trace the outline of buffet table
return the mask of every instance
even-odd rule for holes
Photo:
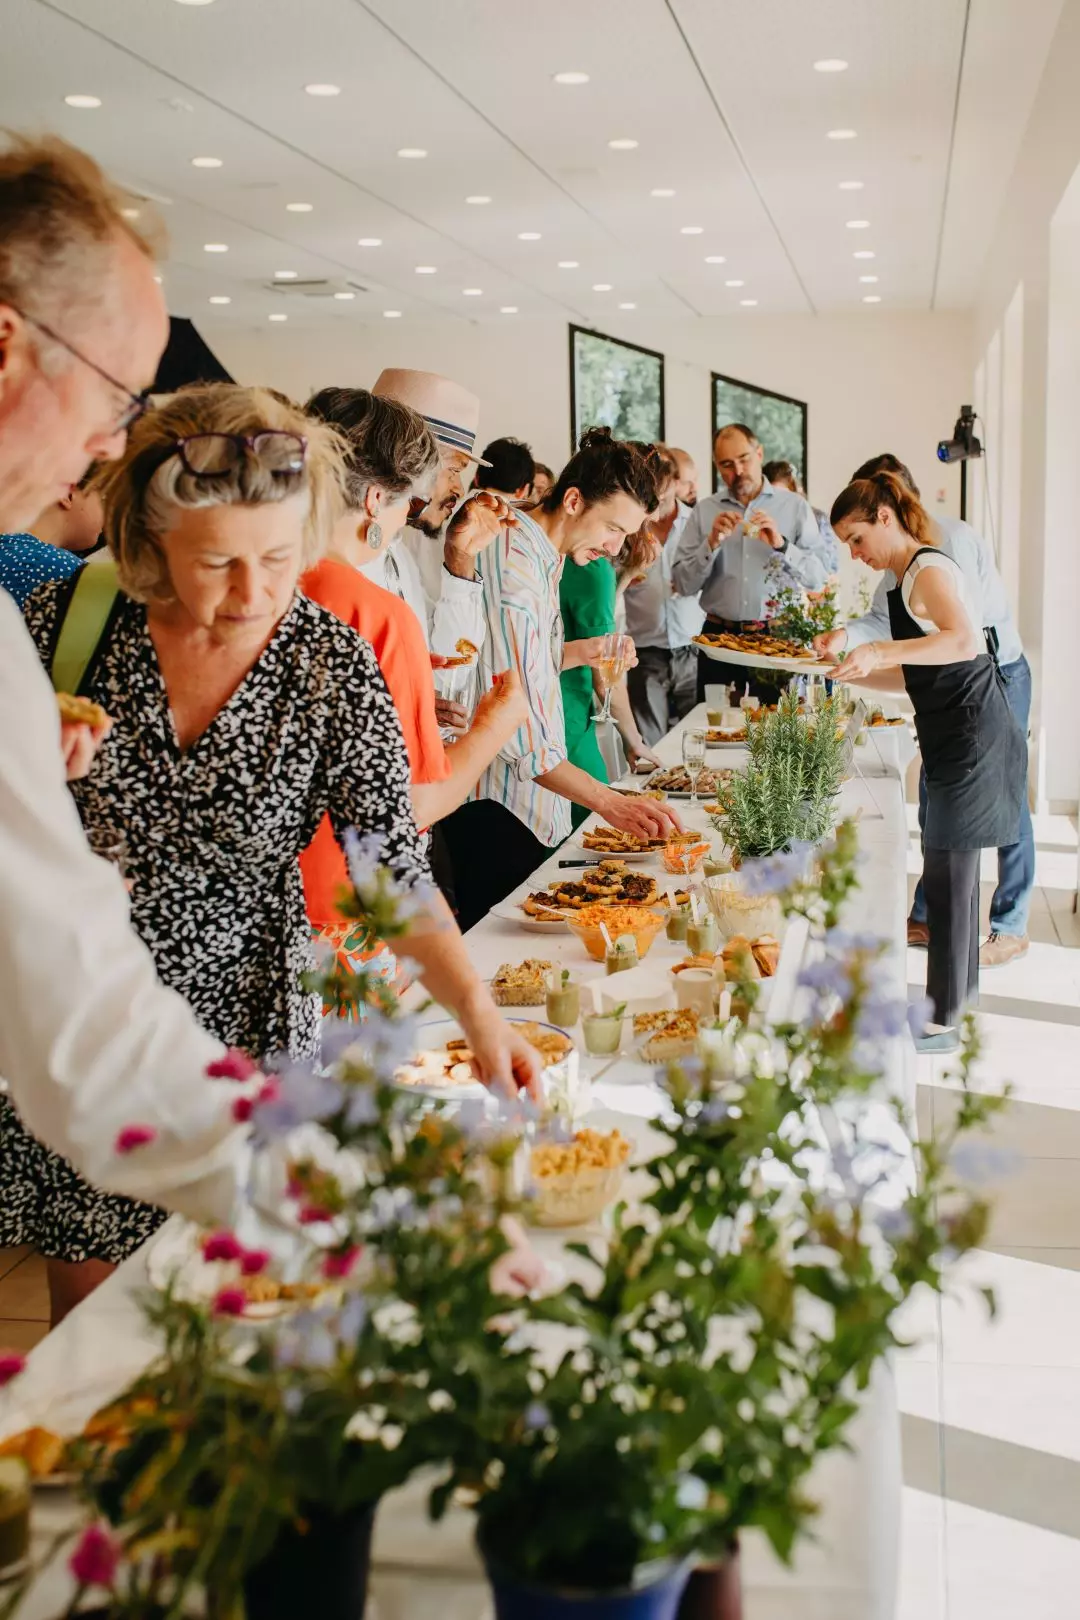
[[[821,1506],[814,1541],[801,1545],[791,1570],[781,1567],[762,1537],[747,1534],[742,1545],[747,1620],[893,1620],[900,1507],[899,1427],[891,1373],[882,1367],[851,1432],[853,1451],[824,1457],[807,1486]],[[70,1434],[146,1365],[155,1348],[138,1308],[137,1294],[147,1281],[145,1250],[136,1255],[32,1352],[26,1372],[0,1396],[0,1436],[36,1422]],[[427,1523],[423,1481],[384,1500],[376,1521],[371,1620],[486,1620],[492,1610],[472,1545],[470,1516],[452,1511],[438,1527]],[[855,774],[842,790],[841,815],[858,817],[863,882],[849,909],[848,926],[884,935],[894,943],[883,967],[904,994],[907,829],[901,782],[908,750],[900,730],[871,733],[855,753]],[[636,1144],[635,1158],[645,1157],[660,1099],[652,1070],[628,1053],[609,1060],[582,1056],[583,1071],[591,1080],[589,1121],[606,1130],[615,1125]],[[540,935],[491,915],[468,934],[471,957],[486,978],[504,963],[538,956],[571,968],[585,980],[600,972],[570,934]],[[18,1611],[21,1620],[55,1620],[70,1598],[70,1582],[61,1562],[42,1575]],[[74,1503],[63,1490],[36,1493],[34,1528],[41,1545],[74,1516]],[[913,1099],[914,1050],[899,1040],[889,1048],[883,1085],[893,1094]],[[685,949],[660,935],[648,957],[661,983]],[[680,763],[684,724],[704,724],[703,708],[670,734],[655,750],[667,765]],[[539,888],[559,873],[558,860],[585,857],[572,842],[538,870],[533,886]],[[744,762],[742,750],[709,751],[709,766],[736,768]],[[708,828],[703,809],[680,801],[676,806],[687,826]],[[544,1233],[540,1247],[554,1254],[558,1240]],[[655,862],[662,890],[673,883]]]

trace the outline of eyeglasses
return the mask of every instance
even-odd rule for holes
[[[129,402],[114,423],[112,429],[114,433],[126,432],[145,414],[149,407],[152,391],[149,387],[136,394],[45,323],[17,309],[22,319],[59,345],[83,364],[95,372],[126,398]]]
[[[282,430],[267,430],[254,435],[211,433],[186,436],[175,441],[175,450],[185,470],[195,477],[212,477],[229,473],[241,465],[246,455],[250,455],[273,477],[296,476],[305,466],[308,442],[306,437]]]

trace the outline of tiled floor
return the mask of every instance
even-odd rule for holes
[[[985,1051],[975,1083],[993,1090],[1009,1081],[1014,1096],[987,1136],[1002,1153],[1002,1170],[990,1189],[996,1205],[987,1245],[965,1263],[962,1281],[994,1286],[999,1317],[991,1323],[977,1298],[915,1301],[910,1320],[923,1336],[899,1363],[905,1480],[899,1620],[1068,1620],[1080,1613],[1080,1132],[1080,921],[1071,910],[1077,870],[1076,828],[1063,818],[1039,818],[1037,886],[1031,924],[1032,949],[1025,959],[983,976],[981,1003]],[[919,1061],[919,1128],[943,1123],[952,1104],[946,1061]],[[910,952],[909,982],[922,984],[926,955]],[[993,889],[994,859],[984,861],[984,914]]]
[[[899,1620],[1071,1620],[1080,1612],[1080,920],[1071,913],[1077,862],[1075,825],[1060,818],[1038,821],[1039,863],[1029,957],[984,976],[982,1000],[985,1053],[976,1083],[993,1088],[1008,1080],[1014,1097],[989,1136],[1016,1158],[994,1189],[996,1207],[987,1247],[966,1262],[964,1282],[993,1285],[999,1298],[999,1318],[991,1323],[977,1299],[915,1300],[908,1320],[919,1341],[898,1364],[905,1475]],[[0,1250],[0,1346],[27,1350],[45,1334],[48,1314],[44,1266],[35,1255]],[[950,1105],[947,1062],[922,1060],[918,1077],[920,1129],[942,1122]],[[921,986],[926,956],[911,952],[908,980]],[[984,912],[992,892],[993,862],[984,866]],[[918,870],[914,842],[909,863]]]

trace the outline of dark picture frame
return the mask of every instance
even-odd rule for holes
[[[710,384],[711,440],[714,444],[718,429],[733,421],[740,421],[752,428],[764,447],[764,460],[788,459],[796,463],[804,489],[808,487],[808,402],[755,384],[713,371]],[[720,410],[721,390],[718,385],[729,391],[724,410]],[[713,492],[718,489],[719,477],[713,465]],[[791,412],[777,411],[778,406],[794,408]]]
[[[576,449],[582,433],[591,426],[610,426],[615,438],[663,442],[665,429],[665,360],[664,353],[573,324],[569,325],[570,407],[571,453]],[[609,397],[601,404],[597,395],[606,375]],[[623,354],[624,378],[619,378],[620,350]],[[640,397],[643,386],[654,395],[652,399]],[[640,358],[645,356],[650,365],[643,365]],[[612,392],[621,396],[613,403]],[[650,376],[654,363],[655,374]]]

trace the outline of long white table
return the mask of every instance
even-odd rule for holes
[[[825,1457],[810,1479],[809,1492],[821,1504],[813,1541],[801,1544],[792,1569],[783,1568],[757,1533],[744,1536],[743,1565],[747,1620],[894,1620],[900,1504],[899,1427],[891,1372],[882,1366],[852,1429],[853,1452]],[[33,1422],[71,1433],[144,1367],[156,1348],[137,1307],[136,1292],[147,1283],[144,1250],[135,1256],[31,1353],[27,1372],[0,1396],[0,1436]],[[423,1481],[385,1500],[376,1521],[371,1620],[488,1620],[491,1607],[472,1545],[470,1516],[452,1511],[438,1527],[427,1524]],[[893,944],[883,968],[903,995],[907,830],[901,783],[907,752],[900,732],[876,732],[855,752],[856,775],[842,790],[841,815],[858,815],[863,884],[849,906],[847,925],[885,935]],[[609,1060],[582,1059],[592,1083],[590,1119],[605,1128],[617,1125],[643,1153],[660,1100],[652,1070],[628,1054]],[[549,959],[588,977],[592,969],[579,942],[568,935],[540,935],[490,916],[468,934],[470,954],[483,975],[530,955]],[[61,1562],[41,1577],[19,1610],[20,1620],[53,1620],[70,1598],[70,1583]],[[913,1052],[898,1041],[888,1051],[883,1085],[891,1094],[913,1098]],[[73,1504],[63,1492],[37,1495],[35,1535],[43,1540],[72,1518]],[[701,709],[667,737],[656,750],[666,764],[679,762],[684,725],[704,722]],[[659,936],[648,959],[662,974],[686,950]],[[559,872],[558,859],[582,857],[571,845],[558,852],[535,875],[538,888]],[[711,752],[708,761],[722,767],[744,762],[740,751]],[[703,810],[677,805],[688,825],[708,827]]]

